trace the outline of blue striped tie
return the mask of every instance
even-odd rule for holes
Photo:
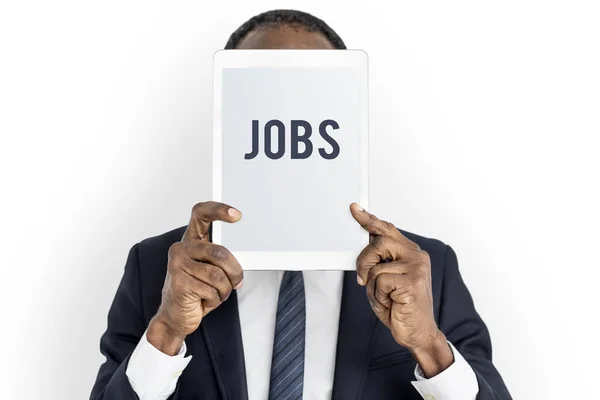
[[[301,271],[286,271],[282,280],[279,293],[275,329],[269,396],[269,400],[295,400],[302,399],[303,391],[305,342],[305,294],[303,276]]]

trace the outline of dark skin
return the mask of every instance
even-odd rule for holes
[[[356,259],[358,284],[365,287],[365,291],[374,313],[391,332],[395,340],[410,351],[427,377],[433,377],[448,368],[453,362],[453,356],[444,335],[438,328],[434,318],[431,285],[431,267],[428,254],[404,236],[390,223],[379,219],[354,203],[349,206],[352,216],[370,235],[370,242]],[[194,206],[189,224],[180,242],[175,243],[169,250],[167,273],[162,294],[162,303],[149,325],[147,334],[148,342],[167,355],[177,354],[187,336],[198,328],[204,316],[216,308],[229,297],[232,291],[243,285],[243,270],[233,255],[224,247],[210,242],[208,231],[210,223],[217,221],[236,223],[241,217],[240,211],[228,205],[214,202],[204,202]],[[310,32],[301,28],[284,26],[258,29],[247,34],[238,45],[237,49],[334,49],[333,45],[320,32]]]

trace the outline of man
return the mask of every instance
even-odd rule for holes
[[[370,244],[357,256],[357,271],[307,271],[303,272],[245,271],[226,248],[210,242],[211,222],[236,223],[242,212],[226,204],[206,202],[195,205],[188,226],[135,244],[129,255],[124,274],[108,316],[108,327],[101,340],[101,350],[105,357],[90,399],[224,399],[281,400],[304,399],[368,400],[453,399],[511,399],[491,360],[491,342],[486,327],[475,310],[472,299],[459,274],[456,256],[451,248],[438,241],[403,232],[353,203],[349,208],[355,221],[370,233]],[[346,49],[342,39],[322,21],[304,12],[277,10],[258,15],[241,26],[229,39],[226,49]]]

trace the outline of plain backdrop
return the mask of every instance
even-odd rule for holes
[[[598,344],[598,272],[600,89],[600,12],[596,1],[372,1],[356,3],[345,1],[115,1],[94,2],[62,1],[2,1],[0,8],[0,169],[1,176],[0,239],[0,396],[4,399],[87,399],[102,359],[97,346],[130,247],[140,240],[186,224],[193,204],[211,197],[211,72],[213,51],[223,47],[229,34],[249,17],[272,8],[299,8],[325,19],[351,47],[366,50],[370,54],[371,212],[406,230],[443,240],[457,251],[463,276],[492,335],[495,362],[516,399],[596,398],[600,355]]]

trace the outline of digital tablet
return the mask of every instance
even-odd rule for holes
[[[356,257],[368,243],[368,235],[351,216],[349,206],[354,201],[368,209],[368,60],[365,52],[358,50],[222,50],[214,54],[214,101],[213,200],[228,204],[242,211],[242,219],[234,224],[218,222],[213,223],[212,239],[230,250],[245,270],[352,270],[356,268]]]

